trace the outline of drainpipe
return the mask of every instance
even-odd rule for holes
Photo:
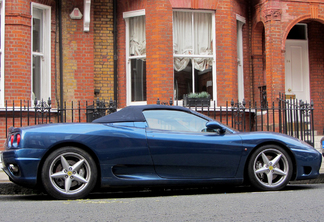
[[[117,58],[118,60],[117,53],[117,0],[114,0],[113,3],[113,35],[114,58],[114,100],[116,103],[116,108],[117,106],[117,81],[118,83],[117,76]]]
[[[61,122],[63,122],[63,111],[62,113],[63,107],[63,51],[62,34],[62,12],[61,14],[62,6],[62,0],[58,0],[57,11],[58,9],[59,29],[59,51],[60,75],[60,107],[61,113],[60,111],[61,117]]]

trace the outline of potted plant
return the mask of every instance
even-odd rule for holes
[[[204,91],[203,92],[197,93],[195,93],[185,94],[183,98],[184,104],[184,106],[194,107],[197,106],[210,106],[210,98],[211,98],[209,93]]]

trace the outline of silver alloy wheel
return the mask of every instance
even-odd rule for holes
[[[259,183],[266,187],[270,188],[274,188],[280,186],[287,181],[286,178],[288,177],[290,169],[289,168],[289,161],[283,153],[277,149],[273,149],[269,148],[270,149],[265,149],[256,156],[253,163],[253,170],[255,177]]]
[[[68,195],[76,194],[81,192],[86,188],[91,177],[91,169],[89,164],[87,160],[81,155],[77,153],[72,152],[68,152],[60,155],[55,158],[51,163],[49,169],[49,173],[50,181],[52,185],[58,192],[63,194]]]

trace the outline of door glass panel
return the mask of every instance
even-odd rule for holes
[[[153,129],[166,130],[178,131],[189,132],[200,132],[204,129],[205,129],[206,124],[208,121],[207,120],[192,114],[184,112],[168,110],[148,110],[143,112],[143,114],[145,117],[149,127]]]

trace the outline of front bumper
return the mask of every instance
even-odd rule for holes
[[[305,150],[293,149],[293,152],[295,156],[297,169],[296,170],[296,175],[295,180],[303,180],[314,179],[318,177],[319,176],[319,172],[322,162],[322,157],[321,153],[314,149],[315,150]]]
[[[19,185],[27,187],[35,187],[37,184],[37,179],[38,169],[41,159],[41,155],[42,157],[45,151],[38,149],[10,149],[4,151],[1,153],[2,167],[3,170],[8,176],[11,181]]]

